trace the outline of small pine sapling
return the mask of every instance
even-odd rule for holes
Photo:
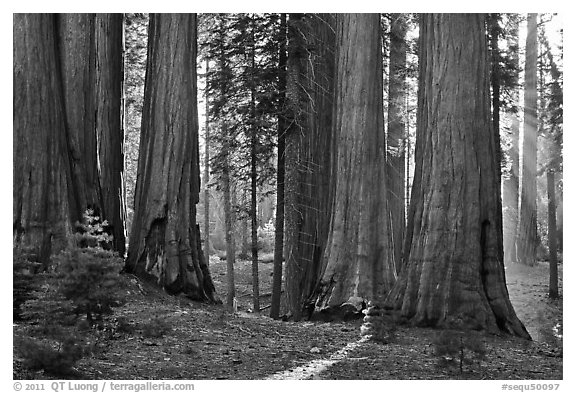
[[[95,320],[100,320],[102,315],[111,313],[111,307],[117,304],[121,299],[119,290],[120,282],[119,274],[122,267],[122,258],[112,251],[104,248],[111,243],[112,237],[105,232],[106,221],[99,222],[99,217],[94,217],[92,210],[87,210],[84,215],[85,222],[79,225],[80,232],[74,235],[74,241],[70,247],[55,257],[59,291],[65,298],[73,302],[77,311],[85,314],[88,321],[91,325]]]
[[[452,330],[444,330],[436,335],[433,343],[435,356],[438,358],[438,365],[443,367],[448,366],[454,366],[458,364],[459,372],[463,374],[464,366],[473,364],[475,360],[479,361],[485,357],[486,351],[485,344],[479,335],[475,334],[468,334],[472,332],[466,334]]]

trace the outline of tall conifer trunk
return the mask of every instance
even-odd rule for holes
[[[395,268],[391,237],[391,228],[387,200],[385,154],[385,136],[383,130],[382,68],[379,14],[342,14],[337,16],[336,43],[336,70],[335,135],[337,148],[334,180],[335,184],[335,198],[327,245],[323,258],[326,262],[320,285],[318,304],[321,308],[339,306],[353,298],[362,298],[368,300],[381,300],[391,288],[395,280]]]
[[[504,238],[504,253],[505,263],[517,263],[516,242],[518,223],[518,215],[519,177],[520,173],[519,166],[519,134],[520,126],[518,110],[515,110],[507,115],[512,117],[510,131],[511,144],[508,153],[511,163],[511,168],[509,176],[503,183],[503,204],[505,209],[503,234]],[[520,69],[518,50],[519,52],[519,35],[518,16],[513,16],[512,21],[513,27],[508,41],[509,53],[513,63],[518,70]],[[513,87],[511,94],[512,105],[519,107],[519,88]],[[514,79],[517,83],[518,77],[517,73]]]
[[[13,48],[14,53],[13,72],[13,91],[14,105],[13,128],[13,232],[14,238],[21,246],[32,248],[37,255],[38,261],[48,266],[51,254],[59,251],[67,245],[67,239],[73,229],[71,225],[76,217],[74,206],[69,203],[72,187],[66,130],[62,86],[57,48],[56,17],[52,14],[13,14]]]
[[[524,130],[522,144],[522,172],[521,176],[519,217],[516,242],[517,259],[519,263],[531,266],[536,263],[537,237],[537,210],[536,206],[537,194],[536,180],[537,164],[537,66],[538,58],[537,35],[537,14],[528,14],[528,20],[526,46],[524,97]]]
[[[420,57],[416,165],[408,222],[408,231],[404,251],[407,263],[387,300],[387,306],[397,310],[413,324],[419,325],[482,329],[496,332],[502,331],[529,339],[528,333],[514,312],[507,292],[503,260],[501,199],[500,195],[496,139],[492,128],[490,116],[489,71],[484,14],[423,14],[420,23]]]
[[[147,64],[138,172],[135,197],[135,211],[127,262],[127,270],[141,276],[151,278],[170,293],[183,293],[193,299],[202,300],[214,300],[214,287],[201,247],[199,227],[196,223],[196,205],[199,199],[200,185],[196,77],[196,14],[152,14],[150,18]]]
[[[335,18],[333,14],[290,14],[288,22],[288,43],[286,105],[287,126],[286,130],[285,177],[285,242],[286,278],[285,283],[288,312],[295,320],[301,319],[304,306],[315,302],[317,287],[325,261],[322,257],[328,237],[329,220],[334,198],[334,184],[330,180],[333,175],[334,138],[333,133]]]

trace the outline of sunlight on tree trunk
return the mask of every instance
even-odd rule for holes
[[[537,210],[536,206],[537,194],[536,178],[537,166],[537,60],[538,55],[537,40],[537,14],[528,14],[528,33],[526,43],[526,52],[524,98],[524,129],[522,145],[522,163],[520,211],[516,242],[517,256],[518,262],[532,267],[536,263],[537,241]]]

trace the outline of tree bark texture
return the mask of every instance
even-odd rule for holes
[[[503,181],[504,231],[504,259],[506,264],[517,262],[516,243],[518,224],[519,173],[519,135],[520,125],[518,111],[507,114],[512,117],[510,134],[511,144],[508,153],[511,163],[511,167],[509,177]],[[513,26],[507,47],[511,48],[508,54],[518,70],[520,69],[519,56],[519,34],[518,17],[512,19]],[[513,105],[520,106],[518,88],[514,88],[511,93],[511,97]],[[519,78],[516,74],[515,81]]]
[[[135,198],[135,211],[127,262],[127,270],[154,280],[170,294],[183,293],[193,299],[214,301],[214,286],[201,247],[199,227],[196,223],[196,205],[199,199],[200,183],[198,133],[196,71],[196,14],[152,14],[150,18],[147,64],[138,171]]]
[[[280,312],[282,281],[283,266],[284,230],[285,166],[285,135],[288,123],[285,110],[286,106],[286,91],[287,43],[287,15],[282,12],[280,27],[281,31],[279,37],[279,76],[278,80],[279,102],[279,111],[277,128],[277,176],[276,199],[275,233],[274,248],[273,277],[270,317],[278,320]]]
[[[58,14],[59,53],[64,96],[69,152],[72,169],[73,193],[76,208],[74,220],[81,221],[83,212],[87,209],[92,209],[95,215],[108,222],[107,231],[114,236],[113,245],[115,250],[124,256],[125,248],[125,210],[122,174],[123,168],[122,83],[122,14]]]
[[[13,130],[13,232],[15,240],[23,246],[33,248],[38,256],[38,261],[48,266],[51,254],[56,253],[67,245],[67,237],[71,235],[74,209],[68,201],[72,186],[67,141],[62,86],[58,65],[56,19],[54,15],[44,14],[14,14],[13,19],[13,91],[14,107]]]
[[[337,19],[336,42],[336,97],[335,108],[336,168],[333,180],[335,184],[335,198],[328,240],[324,256],[326,266],[322,276],[320,292],[317,307],[338,307],[350,299],[359,297],[368,300],[382,300],[391,288],[396,278],[391,235],[391,225],[387,201],[385,150],[385,139],[383,123],[382,70],[379,14],[340,14]]]
[[[333,171],[333,157],[334,141],[332,124],[334,88],[334,76],[335,20],[333,15],[325,14],[308,15],[290,14],[288,24],[288,44],[286,102],[287,118],[285,164],[285,243],[284,247],[286,279],[285,283],[287,312],[296,320],[301,319],[303,306],[314,300],[324,261],[322,257],[327,240],[329,222],[334,196],[334,186],[330,181]]]
[[[407,28],[405,14],[391,14],[390,47],[390,69],[388,103],[387,163],[387,186],[392,226],[392,239],[394,250],[394,258],[396,262],[396,270],[398,274],[401,267],[402,246],[404,241],[405,221],[405,202],[404,198],[405,178],[405,165],[406,115],[406,32]]]
[[[528,19],[526,50],[524,97],[524,130],[522,144],[522,155],[521,194],[519,212],[520,210],[516,242],[517,259],[519,263],[531,266],[536,263],[537,235],[537,188],[536,183],[537,161],[537,67],[538,59],[537,36],[537,14],[530,13]]]
[[[502,217],[498,176],[499,167],[496,157],[497,146],[490,118],[489,71],[484,14],[423,14],[420,23],[420,57],[416,161],[415,174],[408,221],[408,228],[404,252],[407,263],[386,302],[388,306],[400,311],[401,315],[415,325],[446,326],[502,331],[529,339],[527,331],[517,317],[509,300],[505,279],[502,239]]]
[[[102,217],[108,221],[107,230],[114,236],[113,242],[114,248],[121,255],[125,255],[126,237],[126,211],[124,181],[124,132],[123,115],[124,111],[122,99],[123,95],[123,18],[122,14],[96,14],[95,24],[96,58],[96,106],[95,125],[97,140],[98,162],[98,170],[102,195]]]

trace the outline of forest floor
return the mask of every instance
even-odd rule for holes
[[[478,335],[486,350],[486,357],[466,363],[461,373],[458,366],[441,366],[434,350],[438,330],[400,326],[390,344],[383,344],[362,340],[360,334],[361,320],[349,322],[284,322],[270,319],[268,307],[259,314],[251,312],[252,303],[251,262],[240,260],[235,265],[238,312],[232,316],[222,305],[210,305],[193,302],[183,297],[170,296],[126,274],[127,302],[116,309],[110,320],[121,318],[125,321],[123,328],[105,332],[91,331],[85,334],[94,342],[94,352],[76,363],[74,375],[65,378],[122,380],[145,379],[179,379],[192,380],[215,379],[468,379],[559,380],[563,378],[562,321],[562,300],[552,301],[547,297],[548,267],[544,262],[532,267],[514,266],[507,269],[508,290],[518,315],[525,324],[533,339],[528,341],[506,336]],[[272,263],[260,263],[260,308],[270,305]],[[13,379],[47,379],[58,378],[42,371],[30,371],[23,367],[21,358],[15,348],[13,364]],[[218,294],[224,300],[226,291],[226,263],[213,256],[210,267]],[[26,322],[13,325],[15,338],[26,334]],[[562,287],[562,267],[560,267],[560,291]]]

